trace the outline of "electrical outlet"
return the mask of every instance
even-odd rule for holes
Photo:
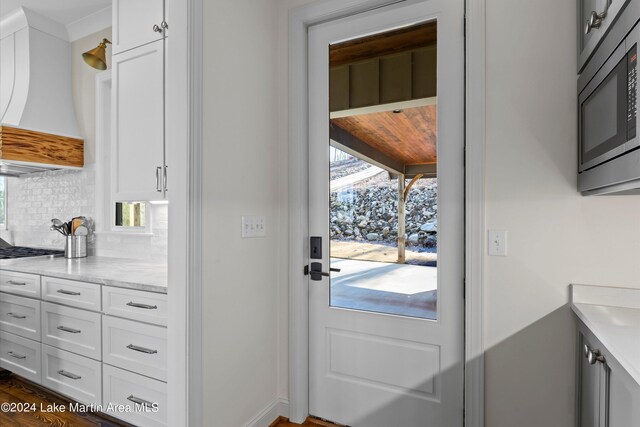
[[[490,256],[507,256],[507,230],[489,230],[488,241],[488,251]]]
[[[247,238],[266,237],[266,220],[265,216],[261,215],[246,215],[242,217],[242,227],[241,234],[242,238]]]

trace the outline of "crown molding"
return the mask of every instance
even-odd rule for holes
[[[74,22],[70,23],[66,26],[68,34],[68,41],[73,42],[107,28],[112,27],[112,7],[110,6],[105,8]]]

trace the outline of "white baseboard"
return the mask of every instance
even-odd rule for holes
[[[277,398],[254,417],[250,421],[246,423],[244,427],[269,427],[278,417],[289,417],[289,403],[288,399],[282,398]]]

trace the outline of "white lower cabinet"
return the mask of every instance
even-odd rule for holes
[[[42,344],[42,385],[69,397],[81,403],[100,405],[102,401],[101,388],[102,366],[100,362],[44,344]]]
[[[164,381],[167,381],[167,328],[144,324],[138,322],[107,316],[103,317],[103,362]]]
[[[167,295],[143,291],[110,287],[84,282],[11,272],[0,271],[0,341],[0,366],[18,375],[86,405],[102,405],[102,410],[112,416],[141,427],[167,426]]]
[[[12,333],[27,338],[40,341],[40,322],[41,310],[40,301],[28,298],[15,296],[2,293],[0,296],[0,330]]]
[[[101,314],[63,306],[46,302],[42,302],[42,342],[46,344],[99,360],[101,359]]]
[[[146,377],[104,364],[103,369],[103,407],[106,413],[141,427],[167,426],[167,384],[163,382]],[[131,409],[131,411],[125,410],[118,411],[117,407]],[[116,411],[107,411],[111,407]]]
[[[6,332],[0,332],[0,367],[4,368],[38,384],[41,383],[41,343]]]

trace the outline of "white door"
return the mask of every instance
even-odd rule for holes
[[[321,238],[321,249],[309,261],[311,270],[317,270],[321,261],[323,272],[329,272],[329,266],[342,271],[309,279],[310,345],[310,415],[353,427],[454,427],[463,425],[464,308],[464,73],[463,0],[428,0],[410,4],[401,3],[309,28],[309,235]],[[416,24],[436,21],[437,25],[437,98],[419,101],[420,105],[435,104],[437,108],[437,181],[418,181],[411,191],[427,198],[407,203],[408,260],[413,257],[417,265],[389,262],[389,254],[398,249],[386,238],[394,233],[394,225],[377,218],[375,213],[389,210],[392,191],[367,186],[376,170],[365,164],[354,149],[350,151],[330,140],[329,75],[329,51],[331,45]],[[354,171],[333,175],[333,162],[356,152]],[[420,231],[410,232],[415,216],[425,215]],[[389,180],[390,175],[383,171],[377,174],[374,183]],[[437,226],[437,249],[427,246]],[[345,192],[344,179],[359,183]],[[375,199],[370,203],[361,201],[372,194]],[[379,185],[399,185],[399,179]],[[437,263],[429,262],[430,257],[437,257]]]

